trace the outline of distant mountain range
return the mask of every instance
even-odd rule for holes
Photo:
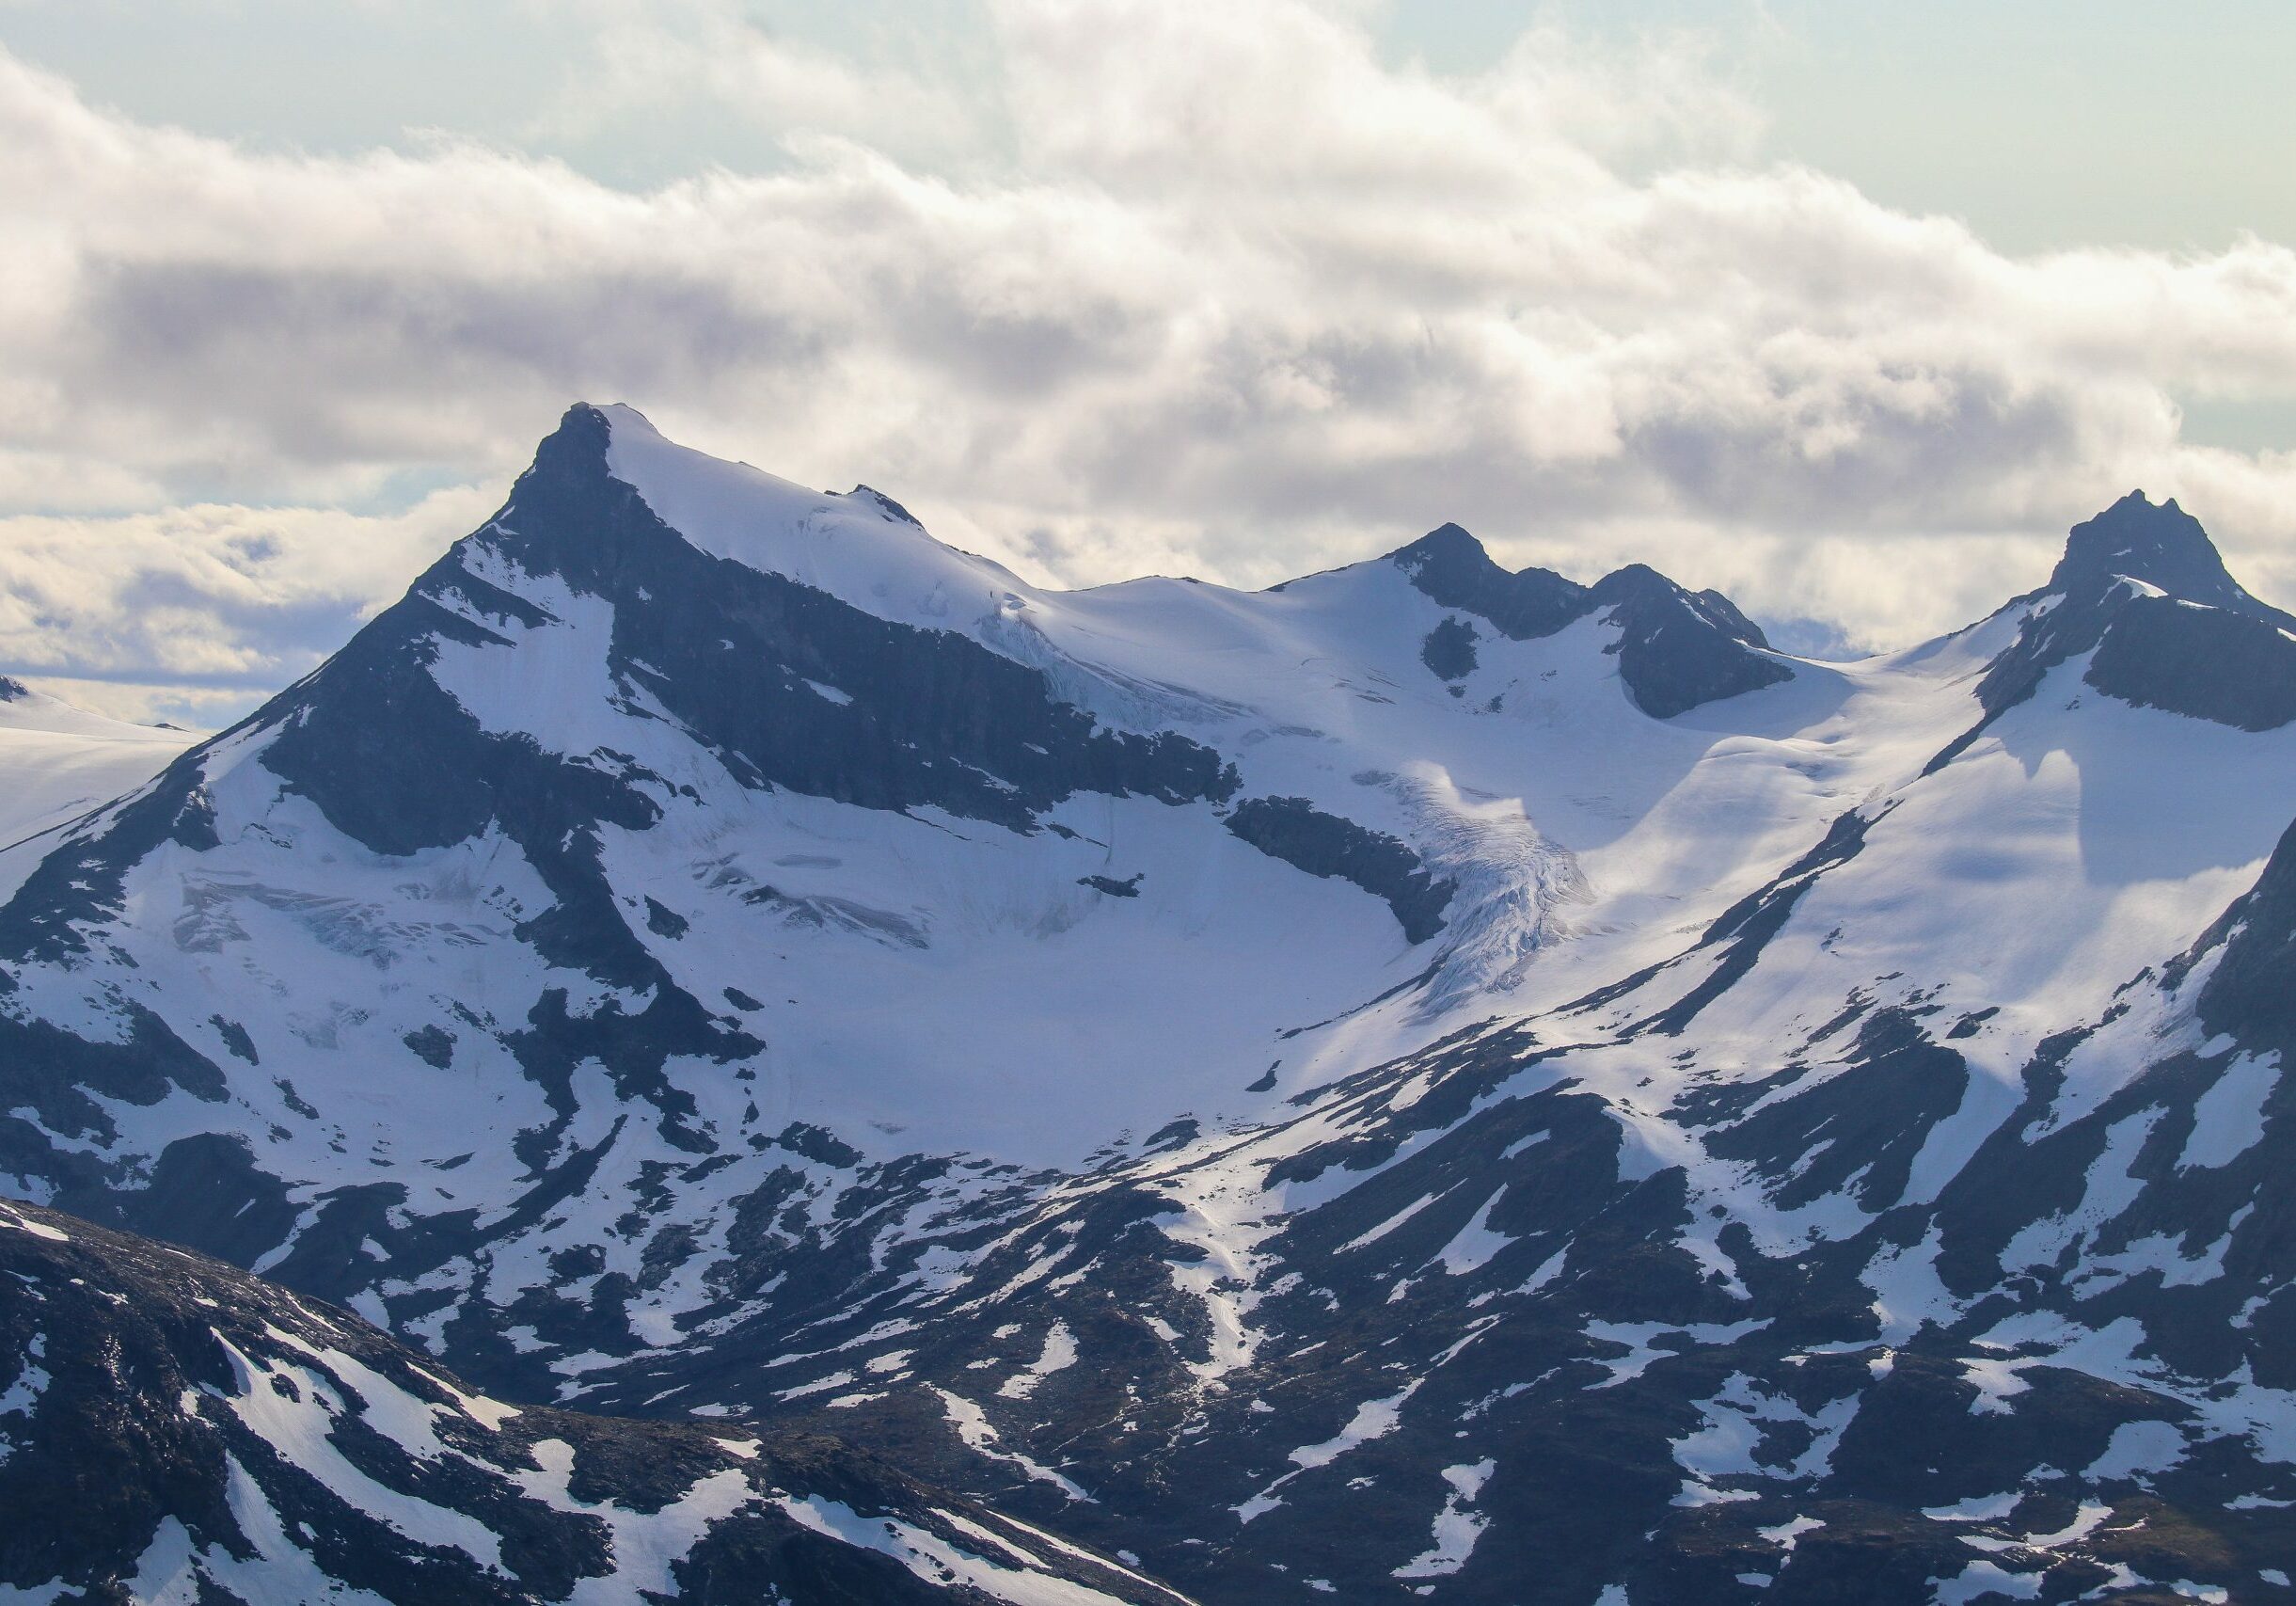
[[[24,1201],[0,1248],[50,1262],[0,1285],[0,1331],[149,1361],[74,1383],[20,1343],[0,1477],[130,1487],[83,1544],[0,1536],[0,1582],[46,1600],[135,1578],[162,1548],[215,1599],[291,1598],[318,1577],[393,1599],[641,1598],[895,1600],[894,1584],[1021,1600],[1196,1599],[1586,1603],[2296,1598],[2296,1127],[2280,1074],[2296,1023],[2296,621],[2244,592],[2190,515],[2133,494],[2075,530],[2049,582],[1947,638],[1861,663],[1784,656],[1725,597],[1631,566],[1591,583],[1503,567],[1451,524],[1380,558],[1253,594],[1169,579],[1057,593],[941,544],[882,493],[820,494],[673,446],[627,407],[574,407],[492,517],[313,674],[214,739],[0,723],[0,773],[24,779],[0,850],[0,1188]],[[172,1376],[195,1380],[179,1475],[122,1483],[119,1443],[49,1413],[164,1414]],[[679,1511],[725,1476],[733,1527],[572,1513]],[[68,1258],[129,1306],[40,1290]],[[113,1232],[180,1244],[261,1274],[288,1294]],[[481,1388],[527,1413],[496,1429],[455,1403]],[[337,1352],[391,1380],[380,1407]]]
[[[193,742],[195,737],[171,727],[130,723],[95,714],[7,676],[0,676],[0,851],[14,846],[108,803],[142,783]]]

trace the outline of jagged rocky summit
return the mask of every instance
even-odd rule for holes
[[[494,517],[311,676],[125,793],[0,853],[0,1185],[36,1203],[211,1253],[364,1317],[520,1409],[827,1436],[1206,1600],[1680,1601],[2278,1598],[2296,1542],[2296,1338],[2284,1062],[2296,994],[2296,623],[2242,591],[2188,515],[2134,495],[2077,530],[2049,582],[1939,642],[1846,665],[1781,655],[1727,599],[1634,567],[1590,584],[1501,566],[1453,525],[1381,558],[1252,595],[1172,580],[1051,592],[940,544],[879,492],[823,495],[674,447],[628,408],[574,408]]]

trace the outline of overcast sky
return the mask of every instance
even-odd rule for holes
[[[1590,578],[1635,559],[1731,594],[1797,646],[1892,647],[1964,622],[2041,580],[2066,526],[2137,485],[2197,512],[2256,590],[2296,603],[2296,118],[2286,96],[2296,6],[2221,0],[2172,8],[2132,0],[1533,4],[1494,0],[909,0],[868,6],[692,0],[0,0],[0,666],[110,710],[212,725],[302,673],[490,510],[569,400],[630,401],[674,437],[820,486],[879,485],[946,538],[1057,584],[1173,571],[1252,585],[1386,550],[1448,518],[1474,528],[1502,558]]]

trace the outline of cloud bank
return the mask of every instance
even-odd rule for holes
[[[0,667],[120,687],[110,701],[215,716],[295,676],[483,515],[568,400],[628,400],[678,438],[815,485],[883,486],[947,539],[1069,584],[1164,570],[1254,585],[1385,550],[1448,518],[1478,531],[1502,557],[1588,577],[1636,559],[1857,645],[1898,644],[1960,623],[2039,580],[2064,528],[2133,485],[2184,499],[2265,594],[2296,600],[2296,453],[2229,453],[2183,440],[2177,397],[2243,403],[2296,397],[2296,250],[2256,239],[2207,258],[2102,250],[2011,259],[1949,219],[1894,214],[1818,171],[1748,163],[1759,119],[1677,42],[1621,61],[1535,30],[1484,75],[1449,78],[1384,62],[1347,7],[997,0],[989,71],[971,89],[791,53],[720,7],[577,8],[613,46],[590,115],[635,119],[684,93],[755,97],[793,130],[772,172],[713,171],[643,194],[613,189],[559,164],[446,137],[350,159],[281,155],[129,121],[12,58],[0,71]]]

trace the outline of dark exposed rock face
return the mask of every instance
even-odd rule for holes
[[[1410,943],[1422,943],[1444,930],[1443,912],[1456,889],[1454,883],[1431,876],[1416,853],[1400,840],[1317,810],[1304,798],[1249,799],[1238,804],[1227,818],[1227,830],[1262,851],[1313,875],[1348,881],[1387,902]]]
[[[1553,634],[1587,612],[1588,589],[1549,571],[1531,567],[1511,574],[1492,560],[1481,542],[1460,526],[1448,523],[1390,555],[1389,561],[1404,570],[1418,589],[1440,605],[1479,615],[1512,640],[1531,640]]]
[[[1445,680],[1459,680],[1472,674],[1477,666],[1476,634],[1472,626],[1460,618],[1447,618],[1430,631],[1421,647],[1421,660],[1431,671]]]
[[[0,1582],[35,1598],[143,1599],[167,1580],[204,1601],[331,1598],[347,1589],[395,1601],[513,1603],[565,1600],[583,1584],[598,1598],[798,1603],[1038,1600],[1066,1586],[1079,1599],[1170,1603],[1179,1598],[1078,1550],[1056,1547],[983,1508],[927,1488],[831,1438],[595,1418],[532,1406],[513,1409],[475,1396],[352,1315],[300,1299],[214,1262],[19,1203],[0,1205]]]
[[[2133,491],[2096,517],[2074,527],[2047,589],[2071,596],[2083,596],[2120,575],[2138,580],[2175,597],[2247,615],[2285,628],[2296,629],[2296,619],[2249,595],[2231,576],[2199,521],[2181,509],[2174,499],[2156,506],[2140,491]]]
[[[2277,846],[2254,887],[2231,907],[2197,947],[2202,954],[2222,946],[2221,957],[2198,996],[2198,1017],[2209,1031],[2231,1035],[2241,1042],[2279,1048],[2285,1059],[2296,1056],[2296,825],[2292,825]]]
[[[2191,605],[2172,597],[2146,596],[2132,599],[2120,610],[2098,644],[2084,678],[2090,686],[2135,705],[2159,708],[2250,731],[2274,729],[2296,718],[2296,639],[2269,621],[2246,612]]]
[[[172,1088],[220,1104],[226,1085],[214,1064],[185,1043],[163,1021],[137,1004],[125,1010],[127,1029],[123,1042],[88,1041],[40,1019],[23,1020],[0,1011],[0,1096],[8,1113],[0,1113],[0,1167],[21,1176],[48,1174],[66,1185],[91,1181],[105,1169],[94,1153],[60,1153],[36,1128],[95,1139],[97,1147],[116,1134],[117,1122],[103,1100],[147,1105],[158,1103]]]
[[[1718,592],[1689,593],[1643,564],[1619,569],[1588,589],[1543,568],[1509,573],[1464,528],[1449,523],[1389,556],[1436,603],[1481,617],[1512,640],[1547,637],[1591,612],[1607,612],[1623,632],[1615,645],[1622,678],[1637,707],[1655,718],[1671,718],[1694,708],[1792,678],[1791,667],[1770,655],[1763,633]],[[1471,633],[1462,639],[1449,620],[1429,637],[1422,657],[1444,679],[1458,679],[1474,669]]]
[[[1607,608],[1623,631],[1617,646],[1622,676],[1638,707],[1655,718],[1671,718],[1699,706],[1793,678],[1787,665],[1766,655],[1768,645],[1761,631],[1718,592],[1687,593],[1650,568],[1634,564],[1605,578],[1592,589],[1591,599],[1598,608]]]

